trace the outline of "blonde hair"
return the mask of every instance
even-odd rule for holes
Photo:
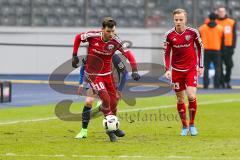
[[[175,14],[179,14],[184,13],[184,14],[187,18],[187,11],[183,9],[179,8],[175,9],[172,13],[173,17]]]

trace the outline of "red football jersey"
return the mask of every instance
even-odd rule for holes
[[[91,31],[79,34],[75,37],[75,39],[73,53],[73,55],[77,55],[78,49],[80,45],[81,42],[89,42],[88,51],[86,65],[86,72],[90,74],[99,75],[107,75],[111,73],[112,69],[111,64],[112,66],[112,57],[116,50],[119,50],[129,61],[133,70],[137,70],[136,62],[135,59],[132,54],[124,45],[117,35],[115,35],[112,39],[107,42],[105,42],[102,38],[102,34],[104,34],[100,31]]]
[[[199,67],[203,67],[203,47],[199,33],[196,29],[188,27],[187,27],[185,31],[181,33],[176,32],[175,28],[172,29],[167,32],[165,36],[166,37],[165,44],[166,49],[165,50],[165,64],[166,70],[173,69],[180,71],[186,71],[193,68],[193,67],[197,67],[197,64]],[[197,53],[196,51],[195,46],[196,44],[197,49]]]

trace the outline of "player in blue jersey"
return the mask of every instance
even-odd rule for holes
[[[86,89],[87,95],[82,113],[82,127],[81,131],[77,134],[75,138],[77,139],[86,138],[87,136],[87,130],[91,115],[92,106],[95,98],[94,99],[95,95],[93,92],[93,91],[90,86],[87,86],[88,84],[84,82],[84,75],[85,65],[85,61],[83,58],[83,62],[80,70],[79,87],[78,93],[80,96],[83,92],[84,88]],[[128,73],[124,64],[118,54],[114,54],[112,58],[113,68],[113,76],[116,83],[116,88],[118,92],[118,99],[122,98],[121,97],[121,93],[125,85],[127,78]],[[110,135],[112,136],[124,137],[125,133],[119,129],[115,131],[115,135]],[[97,106],[97,108],[101,106],[101,101],[98,101]],[[110,137],[111,140],[111,138],[116,139],[116,137]]]

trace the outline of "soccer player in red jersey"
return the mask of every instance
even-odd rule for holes
[[[165,48],[166,46],[165,55],[165,64],[166,70],[165,74],[166,78],[171,79],[173,84],[177,99],[177,107],[182,123],[183,127],[181,133],[182,137],[188,135],[189,131],[192,136],[194,136],[198,134],[197,130],[194,124],[194,121],[197,109],[197,103],[196,96],[198,75],[199,76],[203,74],[203,48],[201,40],[199,33],[196,29],[191,28],[186,25],[187,21],[187,12],[183,9],[177,9],[173,11],[173,19],[175,27],[168,31],[165,36]],[[184,98],[185,90],[189,104],[188,106],[190,123],[187,122],[186,113],[186,107],[184,102]],[[195,49],[195,44],[196,46],[197,49]]]
[[[135,80],[139,80],[140,76],[138,73],[136,61],[131,52],[124,44],[115,33],[116,27],[116,22],[112,17],[108,17],[103,20],[102,25],[102,31],[92,31],[81,33],[76,35],[74,43],[72,62],[72,66],[77,69],[79,61],[77,55],[78,49],[81,42],[88,42],[89,44],[86,62],[85,71],[85,75],[86,79],[92,88],[94,92],[102,101],[102,106],[100,109],[105,116],[110,115],[116,115],[117,111],[117,94],[114,80],[112,76],[112,57],[116,50],[120,51],[129,61],[132,68],[132,78]],[[121,137],[125,133],[119,129],[119,130],[112,132],[106,131],[111,141],[116,141],[115,135]]]

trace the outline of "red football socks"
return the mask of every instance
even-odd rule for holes
[[[177,103],[177,107],[179,114],[180,117],[182,122],[183,127],[188,127],[187,123],[186,114],[186,108],[185,103]]]
[[[193,100],[189,100],[189,106],[188,107],[189,111],[190,123],[188,124],[193,125],[194,125],[194,121],[197,109],[197,102],[196,98]]]

